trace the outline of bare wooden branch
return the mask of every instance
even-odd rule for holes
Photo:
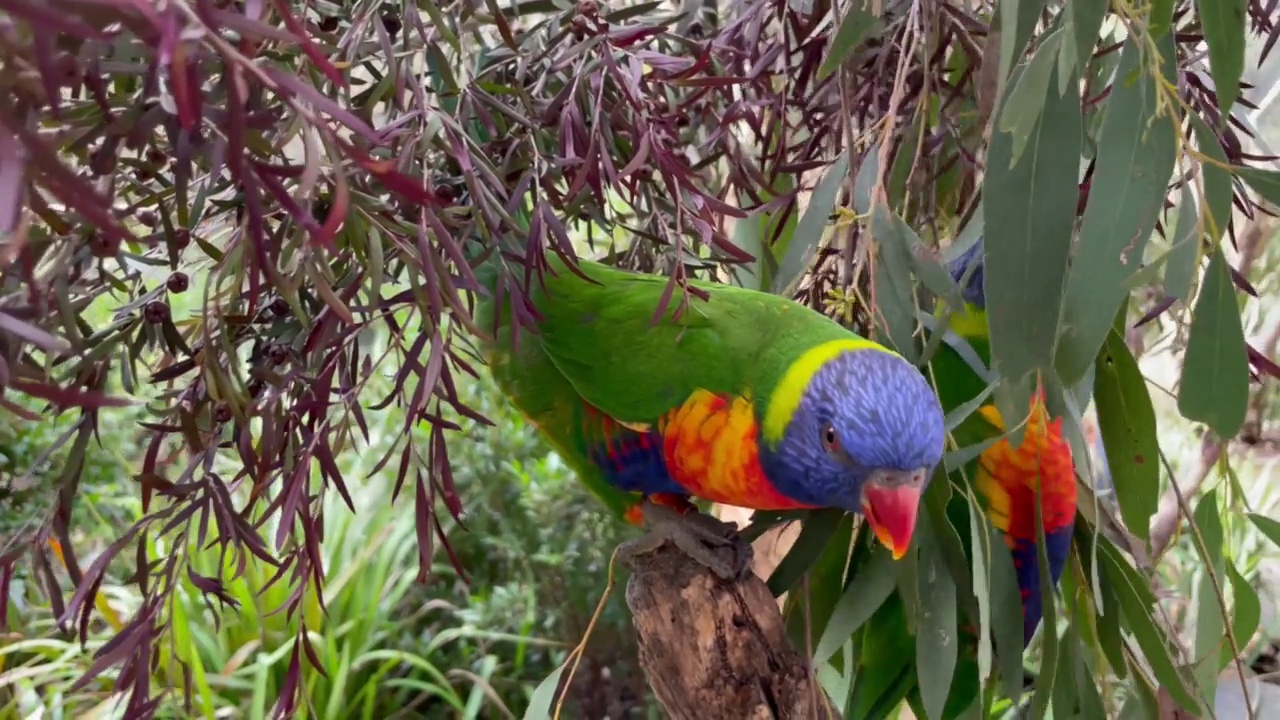
[[[841,717],[815,679],[805,658],[791,645],[777,604],[764,583],[753,574],[736,582],[725,581],[668,544],[655,551],[632,558],[633,575],[627,585],[626,598],[638,636],[640,662],[659,702],[672,720],[808,720]]]

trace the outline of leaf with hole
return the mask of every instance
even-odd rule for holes
[[[1097,410],[1098,426],[1125,527],[1145,541],[1148,537],[1150,517],[1155,514],[1159,501],[1159,453],[1156,418],[1152,402],[1139,366],[1121,336],[1112,329],[1096,361],[1094,398]]]

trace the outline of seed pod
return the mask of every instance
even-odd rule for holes
[[[166,286],[169,292],[175,294],[180,294],[186,292],[189,287],[189,278],[185,272],[173,272],[168,278],[166,282]]]
[[[280,365],[287,361],[290,353],[288,349],[285,345],[278,343],[270,345],[267,351],[267,356],[271,363],[275,365]]]
[[[232,418],[233,414],[229,407],[226,403],[218,403],[214,409],[214,418],[216,422],[221,423],[229,422]]]
[[[91,253],[94,257],[105,259],[114,257],[119,253],[120,247],[120,243],[119,239],[93,229],[85,239],[90,249]]]
[[[153,300],[146,305],[144,311],[144,317],[147,322],[153,324],[160,324],[169,320],[171,316],[171,312],[167,303],[159,300]]]

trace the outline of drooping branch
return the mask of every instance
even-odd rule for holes
[[[659,702],[672,720],[813,719],[842,717],[819,685],[805,658],[790,644],[779,608],[765,584],[754,573],[737,582],[725,582],[672,546],[664,546],[652,553],[639,555],[632,560],[633,575],[627,586],[626,598],[638,636],[640,662]]]

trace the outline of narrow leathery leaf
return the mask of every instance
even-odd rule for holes
[[[947,568],[937,536],[927,523],[918,525],[919,567],[917,573],[919,593],[923,601],[919,608],[916,638],[916,663],[922,697],[928,717],[932,720],[941,720],[956,665],[958,644],[956,606],[956,586]]]
[[[1280,549],[1280,522],[1261,514],[1255,513],[1248,513],[1248,516],[1258,530]]]
[[[1202,697],[1215,697],[1224,647],[1231,647],[1224,635],[1228,625],[1215,586],[1223,589],[1224,597],[1227,584],[1223,547],[1224,539],[1216,489],[1209,489],[1198,502],[1193,515],[1193,521],[1203,543],[1195,542],[1196,551],[1202,563],[1197,569],[1200,576],[1194,596],[1196,621],[1194,634],[1193,657],[1196,678]]]
[[[809,263],[821,242],[840,189],[848,174],[849,156],[846,150],[829,168],[809,198],[809,203],[796,228],[786,252],[779,262],[778,274],[773,280],[771,291],[777,294],[785,294],[794,285]]]
[[[1175,0],[1152,0],[1148,14],[1148,31],[1152,37],[1158,37],[1170,31],[1172,27],[1173,15]]]
[[[1164,268],[1163,285],[1166,293],[1185,303],[1190,300],[1200,256],[1200,245],[1199,216],[1193,193],[1189,185],[1183,184],[1178,205],[1176,224],[1172,242]]]
[[[1259,628],[1262,612],[1260,600],[1256,592],[1247,580],[1240,574],[1234,563],[1227,562],[1225,568],[1230,583],[1232,598],[1232,619],[1231,626],[1233,637],[1242,651],[1248,645]],[[1235,653],[1228,642],[1222,649],[1218,667],[1221,669],[1231,664],[1235,658]]]
[[[1046,0],[1002,0],[998,6],[997,17],[999,21],[1000,37],[999,73],[1002,84],[1007,78],[1010,85],[1016,81],[1011,74],[1016,73],[1014,61],[1024,50],[1033,33],[1040,15],[1046,4]],[[1001,84],[1002,89],[1008,86]],[[1007,90],[1001,94],[1007,95]]]
[[[1216,244],[1224,234],[1231,218],[1233,195],[1232,179],[1226,155],[1217,137],[1200,116],[1189,114],[1188,118],[1193,128],[1198,150],[1207,157],[1200,164],[1204,187],[1205,211],[1202,215],[1210,241]]]
[[[947,328],[943,334],[943,341],[963,359],[970,370],[981,379],[989,383],[994,383],[997,379],[968,341],[951,330],[948,323]],[[919,313],[917,317],[919,323],[931,333],[936,333],[940,327],[944,327],[943,323],[933,316],[925,313]]]
[[[988,438],[989,439],[945,453],[943,459],[943,466],[949,474],[960,468],[964,467],[977,458],[988,449],[1005,437]]]
[[[1099,644],[1112,670],[1116,672],[1118,677],[1123,679],[1127,670],[1123,645],[1124,641],[1122,626],[1122,612],[1117,591],[1110,577],[1103,571],[1101,558],[1099,558],[1096,582],[1098,593],[1094,597],[1094,610],[1098,612],[1097,621]]]
[[[872,212],[872,227],[874,236],[878,242],[897,242],[905,254],[912,270],[925,289],[936,296],[944,299],[953,307],[959,307],[962,303],[959,286],[939,260],[936,254],[924,244],[915,231],[896,213],[878,205]]]
[[[1187,419],[1204,423],[1222,438],[1233,438],[1244,423],[1248,400],[1248,361],[1238,302],[1221,249],[1215,249],[1211,256],[1193,312],[1177,399],[1178,410]]]
[[[1155,514],[1159,501],[1159,451],[1155,413],[1146,382],[1135,359],[1121,336],[1112,329],[1097,359],[1094,396],[1097,407],[1098,424],[1122,517],[1127,528],[1140,539],[1148,540],[1150,518]]]
[[[771,574],[767,583],[771,592],[776,597],[792,590],[821,554],[825,546],[836,532],[845,513],[834,509],[825,509],[812,512],[805,521],[797,538],[791,549]]]
[[[1016,703],[1022,693],[1022,655],[1023,651],[1022,608],[1017,576],[1012,556],[1003,535],[988,524],[983,527],[989,538],[987,546],[991,548],[990,562],[991,608],[993,617],[1002,619],[993,623],[992,633],[995,644],[996,664],[999,671],[1001,692]]]
[[[867,544],[862,542],[855,546],[854,515],[847,513],[840,519],[838,527],[826,544],[818,558],[810,567],[802,592],[792,593],[788,605],[794,610],[788,614],[788,632],[799,647],[813,647],[817,638],[824,637],[835,608],[842,595],[847,564],[849,572],[859,574],[866,560]],[[853,546],[853,558],[849,555]]]
[[[1082,128],[1078,93],[1073,88],[1060,97],[1055,87],[1044,97],[1044,109],[1017,164],[1012,164],[1013,138],[1007,133],[993,133],[989,152],[988,171],[983,188],[984,204],[1002,208],[999,214],[988,213],[985,222],[985,291],[989,318],[992,364],[1003,378],[1021,385],[1034,369],[1051,367],[1075,211]],[[1016,398],[1010,404],[1024,411],[1028,404]],[[1019,388],[1006,383],[1001,386],[1011,393]]]
[[[1077,669],[1074,675],[1076,682],[1076,695],[1080,711],[1078,717],[1083,718],[1106,717],[1106,709],[1098,687],[1098,681],[1094,678],[1101,678],[1102,674],[1093,662],[1086,661],[1085,646],[1087,641],[1082,639],[1082,634],[1076,626],[1073,617],[1073,624],[1069,632],[1071,658],[1068,662]]]
[[[1066,5],[1066,10],[1070,15],[1071,40],[1075,45],[1075,57],[1077,62],[1082,64],[1092,56],[1094,48],[1098,41],[1100,29],[1109,8],[1108,0],[1074,0]],[[1153,28],[1152,33],[1157,34]]]
[[[1077,656],[1079,646],[1069,632],[1057,639],[1057,651],[1054,666],[1056,671],[1052,686],[1051,708],[1054,717],[1075,717],[1078,698],[1076,675],[1085,669],[1080,666]],[[1041,676],[1047,671],[1048,663],[1042,663]],[[1048,627],[1047,631],[1056,633],[1055,629]],[[1047,646],[1044,652],[1048,652]]]
[[[552,717],[552,710],[556,700],[557,690],[566,665],[560,665],[535,688],[527,708],[523,716],[523,720],[541,720]]]
[[[1051,75],[1055,76],[1057,57],[1063,36],[1062,31],[1057,31],[1045,38],[1016,82],[1012,84],[1000,112],[997,126],[1000,132],[1012,134],[1012,152],[1010,158],[1011,166],[1017,163],[1031,138],[1035,127],[1045,109]],[[1054,92],[1058,93],[1058,86],[1054,85]]]
[[[1229,113],[1239,95],[1239,85],[1244,69],[1245,60],[1247,0],[1196,0],[1196,9],[1209,51],[1209,69],[1213,78],[1219,108],[1224,115]]]
[[[895,589],[896,583],[892,565],[893,561],[891,554],[885,548],[877,547],[871,552],[870,561],[864,565],[844,590],[834,608],[814,651],[813,662],[820,665],[830,659],[874,613]]]
[[[879,17],[866,9],[863,0],[854,0],[847,4],[847,11],[830,43],[827,56],[818,70],[818,80],[824,79],[837,70],[844,61],[850,57],[853,53],[882,21]]]
[[[992,616],[991,575],[988,571],[991,556],[990,535],[986,532],[987,524],[977,500],[972,494],[965,498],[969,513],[973,586],[979,609],[977,662],[979,669],[979,680],[983,685],[991,675],[993,659],[992,625]]]
[[[1140,68],[1147,52],[1138,42],[1130,38],[1123,50],[1115,87],[1109,99],[1099,141],[1097,164],[1081,224],[1079,246],[1075,248],[1066,288],[1063,310],[1063,334],[1058,347],[1056,366],[1063,380],[1071,384],[1082,376],[1104,342],[1116,311],[1127,294],[1122,281],[1139,269],[1147,243],[1164,202],[1177,151],[1176,127],[1170,115],[1157,116],[1157,81]],[[1157,45],[1161,52],[1161,68],[1165,82],[1175,82],[1173,37],[1165,36]],[[1128,77],[1138,71],[1138,77],[1130,83]]]
[[[877,290],[874,309],[876,323],[885,333],[894,350],[910,361],[916,362],[920,356],[915,330],[916,305],[910,254],[893,221],[896,216],[882,203],[875,203],[872,210],[870,223],[875,240],[876,260],[873,272]]]
[[[946,415],[944,419],[944,426],[947,432],[953,431],[983,405],[996,386],[996,382],[992,382],[980,393],[973,398],[958,406]]]
[[[1198,702],[1188,688],[1174,661],[1174,651],[1152,617],[1156,603],[1154,595],[1133,569],[1126,565],[1113,548],[1102,546],[1100,553],[1100,558],[1103,570],[1116,593],[1116,597],[1128,630],[1134,636],[1157,680],[1169,691],[1172,698],[1185,709],[1191,712],[1199,712]]]
[[[1280,171],[1259,168],[1241,167],[1233,167],[1233,172],[1260,196],[1273,204],[1280,206]]]

